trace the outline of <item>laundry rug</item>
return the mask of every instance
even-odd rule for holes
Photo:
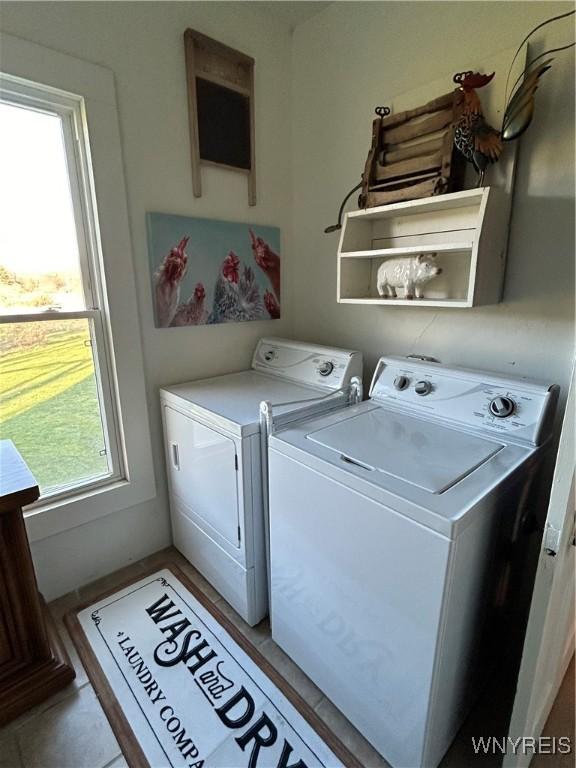
[[[227,618],[172,564],[107,595],[66,617],[66,623],[113,730],[130,766],[158,768],[296,768],[361,766],[303,700]]]

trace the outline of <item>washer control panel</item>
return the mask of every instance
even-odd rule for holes
[[[547,436],[551,428],[554,406],[558,393],[558,387],[515,377],[510,378],[494,373],[445,366],[441,364],[403,358],[383,357],[378,363],[370,390],[370,397],[375,400],[457,424],[495,433],[505,433],[538,444]]]
[[[259,341],[253,356],[252,369],[305,384],[319,386],[330,389],[338,389],[348,385],[353,376],[362,377],[362,356],[360,352],[335,348],[329,348],[281,339],[266,338]]]
[[[507,418],[513,415],[516,409],[516,403],[510,396],[499,396],[492,399],[489,406],[489,410],[492,415],[498,418]]]
[[[395,377],[393,384],[395,388],[400,391],[404,390],[408,387],[410,383],[410,379],[406,376],[403,375],[399,375]]]
[[[414,390],[416,394],[421,396],[425,396],[431,393],[433,389],[433,383],[428,380],[424,379],[417,382],[414,387]]]

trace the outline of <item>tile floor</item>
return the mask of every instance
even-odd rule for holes
[[[283,652],[272,640],[267,619],[254,628],[249,627],[190,564],[174,548],[160,552],[50,603],[50,608],[65,642],[77,675],[75,681],[65,689],[0,730],[0,768],[121,768],[127,765],[62,621],[62,616],[77,605],[168,560],[175,562],[234,623],[314,709],[366,768],[385,768],[389,765],[368,743],[314,684]],[[488,756],[473,759],[470,750],[470,734],[491,734],[500,732],[485,726],[493,722],[494,712],[493,700],[489,696],[470,716],[439,768],[468,768],[471,764],[489,768],[499,765],[500,759]],[[569,679],[559,699],[562,705],[559,721],[562,727],[556,730],[548,724],[548,732],[565,735],[571,723],[573,737],[574,691]],[[553,756],[550,762],[540,760],[537,767],[556,766]]]

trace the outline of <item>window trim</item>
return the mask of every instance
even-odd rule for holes
[[[91,292],[98,295],[99,304],[93,304],[87,312],[97,308],[107,320],[100,331],[107,336],[110,377],[117,394],[119,421],[122,425],[123,440],[118,452],[124,468],[123,475],[101,487],[79,487],[72,497],[60,500],[49,497],[25,512],[29,539],[36,541],[152,499],[156,493],[134,272],[116,97],[113,73],[108,69],[4,33],[0,33],[2,90],[14,91],[14,81],[24,90],[40,89],[44,95],[44,107],[51,97],[62,103],[67,97],[69,106],[80,105],[76,128],[81,128],[87,138],[80,161],[83,169],[81,183],[87,185],[98,207],[82,219],[96,245],[101,267],[91,274]],[[40,313],[35,319],[49,319],[49,313]],[[57,319],[64,319],[68,313],[57,313]],[[81,144],[75,143],[76,153],[81,152]]]

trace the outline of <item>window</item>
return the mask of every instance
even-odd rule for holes
[[[37,408],[37,439],[48,433],[44,455],[35,444],[23,451],[39,476],[43,493],[38,503],[25,510],[27,535],[32,543],[127,509],[132,526],[156,512],[156,487],[135,281],[134,259],[129,222],[114,74],[110,69],[0,32],[0,106],[20,109],[11,115],[42,118],[58,128],[53,132],[64,193],[60,198],[58,226],[54,228],[55,214],[46,217],[47,202],[54,206],[56,197],[53,186],[38,199],[42,167],[25,163],[38,149],[34,133],[26,145],[21,175],[8,183],[3,170],[7,159],[17,155],[17,147],[0,140],[0,221],[7,221],[6,196],[11,206],[25,196],[25,219],[12,236],[19,254],[4,268],[9,272],[23,272],[27,255],[42,265],[47,261],[49,234],[58,245],[66,233],[67,257],[57,247],[59,268],[51,267],[52,279],[33,284],[25,281],[25,291],[11,285],[12,307],[0,304],[0,357],[10,366],[10,352],[2,349],[7,338],[17,355],[17,338],[25,323],[29,357],[12,367],[12,407],[20,407],[21,425],[27,412]],[[48,354],[54,367],[49,376],[40,355]],[[30,373],[30,367],[42,368],[43,380]],[[74,432],[64,425],[73,410]],[[0,391],[0,407],[7,407],[5,390]],[[41,476],[46,461],[54,474]],[[40,404],[33,398],[43,390],[45,400]],[[59,343],[67,347],[67,354],[57,352]],[[32,323],[43,332],[33,334]],[[31,293],[39,304],[31,306]],[[50,175],[52,186],[58,174]],[[147,524],[141,534],[145,540]]]
[[[0,103],[0,437],[12,439],[38,480],[43,499],[57,499],[119,480],[125,476],[116,394],[112,376],[110,335],[96,215],[82,101],[79,97],[15,81],[4,84]]]

